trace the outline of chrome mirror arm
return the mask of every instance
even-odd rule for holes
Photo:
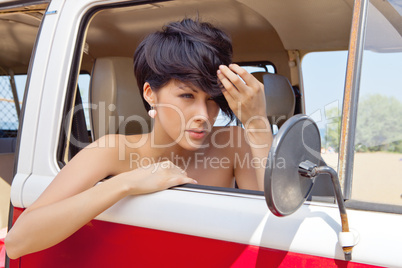
[[[331,180],[333,185],[340,213],[342,229],[342,234],[340,234],[340,238],[348,235],[344,234],[349,232],[349,224],[343,196],[338,176],[336,171],[332,168],[328,166],[318,166],[313,163],[307,160],[299,164],[299,173],[301,176],[313,178],[320,174],[328,174],[331,176]],[[340,243],[343,249],[346,261],[350,261],[352,258],[352,250],[355,243],[353,237],[352,233],[352,241],[345,242],[346,239],[340,239]]]

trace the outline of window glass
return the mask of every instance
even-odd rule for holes
[[[91,141],[90,132],[90,118],[89,116],[90,112],[89,93],[90,79],[90,75],[86,73],[81,73],[78,77],[78,90],[76,93],[82,98],[80,103],[76,98],[74,105],[73,116],[71,117],[71,113],[67,118],[72,118],[71,126],[71,132],[69,132],[69,136],[67,137],[66,144],[63,148],[63,151],[59,153],[62,157],[60,163],[65,163],[69,162],[71,158],[75,155]],[[87,132],[87,139],[85,136],[83,127]],[[82,116],[84,117],[85,122],[85,126],[83,125]]]
[[[313,118],[317,124],[320,132],[321,138],[322,156],[326,164],[330,166],[336,170],[338,165],[338,159],[340,127],[340,121],[343,98],[347,58],[347,51],[331,51],[327,52],[318,52],[310,53],[303,57],[302,64],[305,99],[306,114]]]
[[[264,72],[275,73],[275,69],[273,65],[265,65],[263,66],[241,66],[245,69],[250,73],[259,72]]]
[[[353,173],[352,198],[357,200],[387,204],[402,205],[402,76],[402,36],[401,17],[402,3],[395,1],[372,1],[369,5],[365,47],[363,55],[363,59],[356,129],[354,167]]]
[[[2,75],[4,76],[0,76],[0,137],[16,137],[18,128],[19,122],[17,111],[16,103],[18,103],[20,109],[22,105],[22,101],[24,93],[26,80],[26,75],[15,75],[14,77],[6,75]],[[14,79],[14,83],[16,87],[18,101],[14,99],[11,80]]]
[[[230,121],[230,119],[220,110],[218,115],[214,124],[214,126],[229,126],[236,125],[236,120]]]
[[[78,80],[78,85],[81,96],[84,112],[87,129],[88,130],[90,130],[89,109],[89,91],[90,79],[90,75],[88,74],[80,74]]]
[[[19,100],[20,106],[21,107],[24,95],[26,84],[27,76],[26,74],[22,74],[20,75],[14,75],[14,78],[16,87]]]

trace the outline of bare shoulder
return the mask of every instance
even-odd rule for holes
[[[87,161],[91,162],[93,158],[98,161],[106,157],[109,161],[113,161],[114,157],[113,156],[118,153],[119,143],[121,139],[120,135],[105,135],[87,146],[76,155],[70,162],[72,163],[78,161],[82,161],[86,162]]]
[[[117,152],[120,148],[125,147],[136,148],[140,148],[144,143],[144,135],[128,135],[114,134],[110,134],[102,137],[85,147],[84,149],[88,150],[89,149],[94,149],[101,150],[107,152],[111,152],[115,151]]]
[[[85,147],[84,149],[108,149],[112,150],[118,147],[120,143],[124,143],[124,141],[128,139],[129,136],[117,134],[109,134],[101,137],[97,140]]]
[[[113,169],[109,171],[113,173],[108,175],[117,175],[120,171],[119,167],[124,161],[130,153],[134,153],[139,151],[146,142],[146,134],[142,135],[131,135],[111,134],[109,135],[105,135],[82,150],[86,157],[94,157],[100,161],[104,160],[106,161],[105,166],[109,166]]]
[[[79,183],[85,183],[89,185],[93,185],[106,177],[116,175],[121,173],[121,163],[120,159],[125,157],[120,154],[123,153],[127,150],[125,149],[127,136],[123,135],[105,135],[84,148],[76,155],[71,159],[55,178],[55,181],[61,181],[68,179],[70,183],[76,179],[81,181]]]

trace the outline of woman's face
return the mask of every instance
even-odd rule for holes
[[[154,109],[158,112],[155,121],[155,131],[160,132],[155,134],[164,145],[172,145],[177,143],[183,148],[189,150],[195,150],[201,148],[210,132],[215,121],[219,111],[219,107],[213,99],[206,93],[200,89],[188,84],[173,79],[169,83],[157,91],[155,101]]]

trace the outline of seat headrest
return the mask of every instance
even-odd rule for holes
[[[89,95],[90,101],[93,106],[90,110],[91,112],[91,126],[95,140],[107,134],[113,134],[117,133],[126,134],[137,134],[149,132],[150,124],[150,120],[148,116],[141,97],[134,74],[132,58],[122,57],[97,58],[92,71]]]
[[[293,89],[288,79],[282,75],[265,72],[257,72],[252,74],[260,81],[264,84],[265,95],[266,97],[266,108],[267,116],[271,124],[279,127],[288,119],[294,115],[295,105],[295,97]]]
[[[263,83],[263,75],[268,73],[266,72],[253,72],[252,74],[256,79],[262,83]]]

